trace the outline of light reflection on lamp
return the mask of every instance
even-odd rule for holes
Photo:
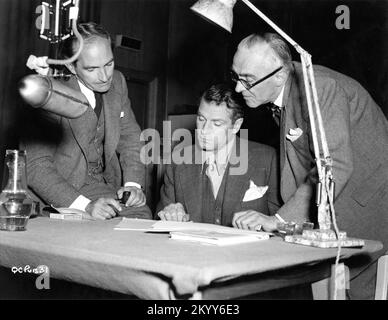
[[[233,21],[233,8],[237,0],[220,0],[216,1],[208,0],[200,0],[194,4],[191,8],[194,12],[204,17],[211,22],[213,22],[230,32],[232,31]]]
[[[315,158],[319,180],[317,187],[317,195],[318,217],[319,229],[310,230],[306,230],[302,236],[287,236],[285,241],[320,247],[360,246],[364,245],[364,241],[360,239],[346,238],[346,232],[339,232],[336,222],[334,207],[334,182],[332,168],[332,160],[329,151],[319,105],[312,62],[310,54],[302,48],[263,13],[247,0],[241,0],[290,44],[294,47],[296,51],[300,54],[310,122]],[[206,19],[218,24],[229,32],[232,30],[233,18],[233,7],[238,0],[199,0],[190,8],[195,12],[205,17]],[[332,230],[332,223],[335,231]]]

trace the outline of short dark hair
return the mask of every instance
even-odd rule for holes
[[[96,23],[92,22],[88,22],[84,23],[80,23],[76,26],[78,31],[81,35],[85,43],[91,42],[96,38],[101,38],[109,40],[111,43],[111,37],[109,33],[100,25]],[[75,54],[77,50],[78,38],[74,35],[67,39],[61,44],[60,51],[60,56],[63,60],[69,58]]]
[[[203,100],[209,103],[213,102],[217,105],[222,105],[220,104],[225,103],[226,107],[232,112],[231,118],[233,124],[236,120],[244,117],[244,113],[243,108],[239,102],[238,103],[238,98],[236,94],[232,88],[226,84],[222,83],[218,84],[211,85],[207,90],[205,90],[201,96],[201,100]]]

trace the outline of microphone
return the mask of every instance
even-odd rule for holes
[[[41,8],[42,8],[40,35],[41,39],[47,40],[51,43],[57,43],[62,41],[70,37],[72,31],[71,24],[71,19],[77,19],[78,13],[78,1],[72,0],[65,2],[61,0],[47,0],[42,2]]]
[[[78,57],[83,49],[84,43],[83,39],[77,28],[77,22],[79,10],[79,0],[68,0],[65,2],[61,0],[50,0],[46,1],[42,1],[42,21],[40,33],[40,37],[54,44],[65,40],[71,36],[72,32],[77,38],[79,43],[79,47],[76,53],[70,58],[61,60],[44,57],[38,58],[34,56],[30,56],[27,62],[27,66],[31,69],[35,69],[39,73],[47,74],[49,70],[49,65],[64,65],[73,63]],[[39,75],[28,75],[21,79],[18,85],[19,93],[25,102],[35,108],[40,108],[61,116],[68,118],[78,118],[86,111],[89,105],[87,99],[82,93],[71,88],[62,82],[50,77]]]
[[[79,91],[73,89],[61,82],[50,77],[39,75],[28,75],[21,79],[18,86],[19,92],[25,102],[35,108],[41,108],[55,114],[69,118],[78,118],[86,111],[89,105],[85,96]]]
[[[77,59],[83,48],[84,44],[83,39],[77,28],[77,22],[79,10],[79,0],[68,0],[64,2],[63,0],[47,0],[42,2],[42,20],[40,32],[40,37],[48,41],[53,44],[58,43],[67,39],[73,34],[77,37],[79,43],[79,47],[76,53],[68,59],[47,59],[47,64],[60,65],[64,65],[72,63]]]

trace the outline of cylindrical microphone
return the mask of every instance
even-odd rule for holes
[[[63,83],[50,77],[38,75],[28,75],[21,79],[19,83],[19,93],[26,103],[35,108],[40,108],[67,118],[78,118],[86,111],[89,105],[85,96],[79,91],[74,90]]]

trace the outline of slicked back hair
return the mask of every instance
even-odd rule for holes
[[[235,91],[226,84],[222,83],[220,84],[215,84],[211,86],[202,94],[201,99],[208,103],[214,103],[218,106],[225,102],[226,108],[232,112],[231,117],[232,123],[234,124],[236,120],[244,117],[244,113],[243,108],[238,101],[238,97],[236,96]]]

